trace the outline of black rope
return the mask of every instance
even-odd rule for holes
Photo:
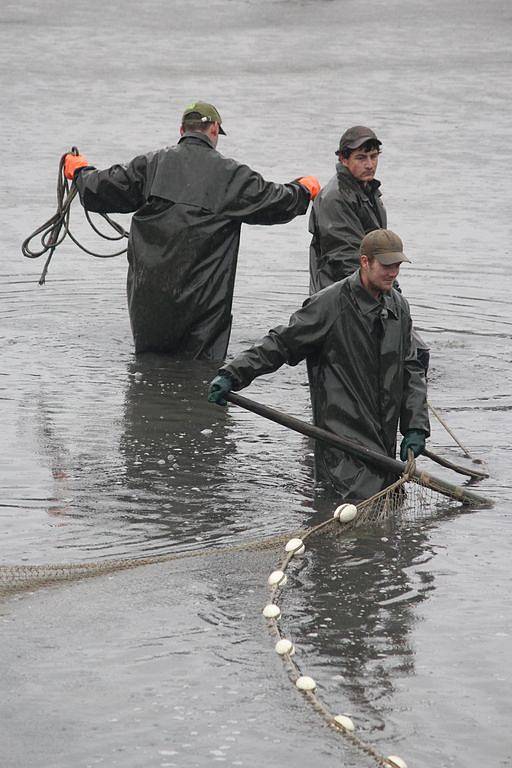
[[[40,285],[44,285],[50,262],[56,248],[64,241],[67,235],[81,250],[90,255],[99,258],[112,258],[126,253],[126,248],[114,253],[106,254],[96,253],[83,246],[71,232],[69,226],[71,203],[78,193],[74,182],[70,184],[64,173],[64,165],[67,152],[60,157],[57,184],[57,210],[53,216],[28,236],[23,242],[21,247],[23,255],[33,259],[48,254],[39,282]],[[99,214],[118,234],[114,236],[110,236],[100,231],[93,222],[88,211],[85,211],[86,218],[94,232],[104,239],[111,241],[117,241],[128,238],[128,232],[118,223],[105,214]],[[30,246],[31,241],[40,235],[41,250],[32,250]],[[75,155],[79,154],[78,149],[74,146],[70,152]]]

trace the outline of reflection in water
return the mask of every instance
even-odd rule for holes
[[[64,438],[58,434],[58,429],[52,417],[50,408],[44,395],[41,390],[35,409],[34,426],[39,444],[39,451],[41,456],[46,456],[48,463],[48,467],[53,483],[53,493],[48,499],[47,511],[49,516],[64,517],[72,513],[73,491],[72,487],[73,475],[72,457],[65,444]]]
[[[124,518],[131,527],[140,531],[145,552],[168,547],[187,549],[198,545],[239,544],[245,541],[265,538],[303,526],[310,509],[304,494],[309,493],[310,458],[305,457],[306,467],[298,460],[298,469],[290,470],[290,459],[296,456],[293,443],[282,428],[267,430],[268,425],[257,417],[235,408],[222,408],[207,402],[206,391],[217,366],[205,361],[178,361],[164,356],[142,355],[129,365],[119,449],[122,463],[122,485],[118,495]]]
[[[155,525],[161,528],[160,537],[185,544],[191,539],[200,540],[209,534],[218,534],[233,520],[233,508],[216,492],[229,481],[229,454],[233,451],[222,410],[213,408],[206,400],[207,383],[214,374],[214,366],[202,361],[178,361],[163,356],[143,355],[129,365],[120,448],[124,464],[123,492],[121,498],[127,519],[133,524],[152,523],[151,546],[155,546]]]
[[[365,729],[370,732],[384,729],[397,681],[414,674],[414,648],[410,633],[417,621],[416,604],[425,599],[434,588],[433,576],[425,566],[434,554],[429,538],[429,532],[413,524],[397,527],[390,524],[386,529],[355,533],[348,538],[334,535],[323,535],[313,538],[304,564],[291,580],[290,592],[285,591],[282,600],[284,623],[298,647],[298,662],[320,685],[323,699],[332,711],[345,711],[365,720]]]

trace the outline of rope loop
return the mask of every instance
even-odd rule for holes
[[[33,259],[48,254],[39,282],[40,286],[44,284],[51,259],[57,247],[63,243],[67,236],[84,252],[96,258],[112,258],[126,253],[127,248],[108,254],[97,253],[83,246],[71,232],[69,226],[71,205],[78,192],[76,185],[74,181],[70,184],[64,173],[65,158],[68,154],[79,155],[78,147],[73,146],[70,153],[64,153],[59,160],[57,183],[57,205],[56,212],[43,224],[35,230],[23,241],[21,249],[24,256]],[[112,219],[106,214],[99,214],[117,234],[113,236],[108,235],[100,231],[93,222],[88,211],[85,211],[86,218],[93,231],[104,240],[117,241],[128,238],[129,234],[120,224]],[[39,236],[42,248],[38,250],[33,250],[30,244],[32,240]]]

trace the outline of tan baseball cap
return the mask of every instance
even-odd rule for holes
[[[403,252],[403,244],[401,238],[396,234],[390,230],[384,229],[378,229],[367,233],[361,242],[359,253],[370,258],[374,257],[383,265],[390,265],[395,263],[410,262]]]

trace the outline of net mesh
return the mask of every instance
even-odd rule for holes
[[[189,557],[199,557],[249,549],[274,548],[291,537],[287,534],[221,548],[179,553],[169,553],[141,558],[131,558],[99,561],[86,563],[27,565],[0,565],[0,597],[17,592],[31,590],[61,582],[71,581],[99,576],[123,570]],[[396,521],[428,518],[461,506],[460,500],[452,500],[433,489],[430,484],[424,485],[420,476],[414,476],[415,466],[413,461],[407,465],[405,473],[392,484],[377,494],[359,503],[356,518],[342,527],[338,532],[345,533],[355,528],[380,525],[391,519]],[[313,528],[295,534],[306,538],[321,531],[325,527],[337,522],[330,518]]]
[[[59,583],[79,580],[111,574],[120,571],[177,560],[199,557],[214,556],[223,556],[227,553],[251,550],[263,550],[275,548],[288,540],[290,534],[282,534],[274,536],[223,547],[212,547],[205,549],[182,552],[165,553],[139,558],[122,558],[109,560],[93,561],[86,563],[71,563],[24,565],[15,564],[7,565],[0,565],[0,597],[23,591],[31,590]]]
[[[426,519],[460,508],[462,502],[450,499],[428,486],[424,486],[414,479],[403,477],[374,496],[357,504],[358,515],[353,524],[353,527],[360,527],[379,526],[392,518],[396,522]]]
[[[356,516],[348,522],[342,522],[334,516],[307,530],[296,533],[301,544],[324,529],[334,530],[339,536],[359,528],[381,526],[390,521],[397,523],[430,518],[462,508],[460,495],[456,493],[452,499],[444,492],[437,491],[425,476],[416,473],[414,461],[410,460],[403,475],[380,492],[356,505]],[[279,566],[283,576],[299,549],[289,550],[290,534],[211,550],[156,555],[138,559],[121,559],[80,564],[40,565],[18,565],[0,566],[0,596],[44,586],[102,575],[131,568],[183,558],[204,556],[248,549],[261,549],[274,547],[288,543]],[[331,712],[318,695],[315,684],[314,690],[303,690],[302,694],[324,721],[357,750],[368,758],[372,763],[385,768],[395,768],[406,764],[399,758],[385,755],[354,732],[349,718],[340,718]],[[290,680],[298,687],[303,674],[294,651],[282,655]],[[280,609],[277,617],[268,619],[269,630],[277,641],[284,639],[279,621]],[[271,604],[277,608],[286,578],[271,586]]]
[[[339,510],[351,505],[343,505],[337,509],[333,517],[306,531],[300,538],[289,541],[277,570],[269,578],[271,598],[270,606],[279,608],[277,616],[265,613],[269,606],[265,608],[264,615],[268,616],[269,631],[277,641],[287,641],[280,624],[282,616],[280,598],[287,579],[286,573],[295,556],[304,552],[304,546],[308,538],[332,530],[340,536],[360,528],[379,527],[392,520],[394,524],[407,523],[461,510],[463,506],[458,496],[452,499],[424,483],[421,476],[417,473],[412,458],[403,476],[380,492],[356,505],[356,515],[351,521],[344,522],[335,515]],[[395,768],[406,765],[402,759],[382,754],[378,749],[354,732],[352,720],[346,717],[341,718],[329,710],[317,692],[316,683],[308,677],[313,685],[313,690],[302,690],[303,695],[315,711],[344,739],[373,763],[384,768]],[[290,680],[301,690],[300,681],[305,678],[292,643],[290,651],[281,655]],[[273,578],[280,578],[276,583]]]

